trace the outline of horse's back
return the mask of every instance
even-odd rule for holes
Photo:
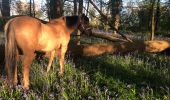
[[[15,34],[15,38],[17,42],[18,46],[20,46],[20,48],[32,49],[36,49],[35,48],[38,43],[38,38],[41,32],[41,22],[38,20],[32,17],[26,16],[17,16],[19,17],[12,18],[10,24],[9,29],[13,31],[13,34]]]
[[[39,28],[39,26],[41,22],[41,21],[35,18],[27,16],[17,16],[19,17],[12,18],[13,22],[13,23],[15,26],[16,27],[20,27],[21,29],[24,28],[29,27],[29,29],[36,27],[35,28],[38,26]]]
[[[39,39],[39,42],[38,49],[41,49],[43,51],[51,51],[56,48],[60,48],[63,45],[67,45],[69,41],[70,37],[70,35],[68,31],[67,30],[65,22],[63,18],[58,18],[60,19],[53,20],[46,24],[42,24],[42,31],[41,35]]]

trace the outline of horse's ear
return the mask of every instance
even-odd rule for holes
[[[66,22],[66,18],[65,15],[62,19]]]

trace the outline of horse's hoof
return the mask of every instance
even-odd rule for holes
[[[47,69],[46,74],[49,73],[49,69],[48,71]]]
[[[29,89],[29,87],[27,86],[25,86],[23,87],[24,91],[28,91]]]
[[[47,76],[48,74],[48,72],[44,72],[44,75]]]
[[[48,67],[46,72],[47,74],[50,70]]]
[[[59,76],[63,76],[64,74],[64,72],[59,72]]]
[[[16,87],[18,82],[16,81],[14,81],[13,84],[14,87]]]

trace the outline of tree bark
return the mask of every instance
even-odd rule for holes
[[[150,40],[154,40],[155,27],[155,23],[154,20],[155,22],[154,18],[155,20],[154,13],[153,11],[152,16],[152,22],[151,20],[152,24],[151,35]]]
[[[33,4],[32,2],[33,8],[32,6],[33,10],[33,17],[35,17],[35,1],[33,0]]]
[[[9,17],[10,15],[10,0],[2,0],[2,6],[1,13],[3,18]]]
[[[74,0],[74,15],[77,15],[77,0]]]
[[[78,15],[82,15],[83,13],[83,0],[79,0],[79,6],[78,11]],[[81,33],[78,29],[77,34],[77,45],[80,45],[81,41],[80,42],[81,38],[80,36],[81,34]]]
[[[118,30],[120,17],[119,18],[121,5],[122,4],[122,0],[111,0],[112,6],[111,10],[112,14],[111,13],[112,17],[112,21],[113,23],[112,27],[114,27],[113,30],[114,28],[113,34],[117,34],[117,31],[115,30]]]
[[[155,21],[155,32],[159,31],[158,30],[158,27],[160,15],[160,0],[158,0],[157,3],[156,15],[155,18],[156,16]]]
[[[50,5],[50,19],[53,19],[61,17],[63,14],[63,0],[50,0],[49,7]]]
[[[32,0],[30,0],[29,4],[30,3],[29,7],[30,5],[29,10],[29,15],[32,16]]]
[[[81,15],[83,12],[83,0],[79,0],[79,4],[78,15]]]
[[[151,22],[152,27],[151,25],[151,33],[150,40],[153,40],[154,39],[155,27],[155,18],[154,11],[155,1],[157,0],[152,0],[152,7],[151,5],[152,9],[151,7],[152,11]]]

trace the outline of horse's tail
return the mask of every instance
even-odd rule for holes
[[[8,80],[10,83],[10,85],[12,81],[14,76],[14,71],[16,63],[17,46],[16,41],[15,34],[12,26],[11,23],[13,20],[14,19],[9,20],[6,24],[4,28],[6,38],[5,36],[5,66]]]

